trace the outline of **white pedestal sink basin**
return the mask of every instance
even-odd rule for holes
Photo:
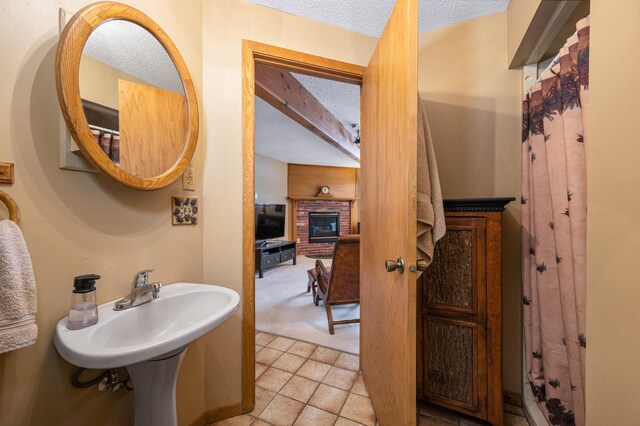
[[[122,311],[113,311],[114,301],[98,306],[99,323],[81,330],[68,330],[66,317],[58,322],[54,338],[55,345],[58,351],[68,362],[84,368],[101,369],[127,367],[134,385],[136,426],[176,425],[175,388],[180,363],[188,344],[222,324],[238,310],[239,294],[229,289],[213,285],[185,283],[175,283],[163,287],[159,298],[145,304]]]

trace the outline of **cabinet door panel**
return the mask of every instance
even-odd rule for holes
[[[427,286],[424,300],[425,308],[432,314],[437,312],[446,316],[455,316],[463,314],[473,317],[477,321],[484,321],[486,314],[486,270],[485,261],[486,257],[485,232],[486,226],[484,218],[447,218],[447,231],[444,237],[436,245],[433,262],[427,270]]]
[[[425,333],[426,356],[424,357],[425,389],[429,401],[434,402],[472,414],[482,416],[485,412],[485,408],[481,401],[485,398],[486,380],[486,370],[483,366],[486,361],[486,352],[482,346],[485,339],[484,327],[472,322],[458,321],[427,316],[423,329]]]

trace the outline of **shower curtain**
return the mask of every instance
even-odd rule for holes
[[[533,86],[523,102],[522,163],[522,224],[523,292],[526,368],[531,389],[550,424],[557,425],[585,425],[586,293],[586,172],[585,147],[588,139],[589,35],[589,17],[578,22],[576,34],[570,38],[561,50],[559,63],[543,74],[541,81]]]
[[[120,164],[120,138],[119,134],[114,134],[110,132],[100,131],[102,130],[91,129],[91,132],[94,139],[99,145],[105,154],[116,164]]]

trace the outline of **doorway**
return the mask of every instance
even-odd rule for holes
[[[360,278],[360,366],[369,396],[367,404],[375,408],[375,416],[381,424],[416,424],[416,292],[415,281],[417,245],[416,229],[417,175],[417,97],[418,9],[416,0],[398,0],[368,65],[364,67],[253,42],[243,40],[243,235],[243,412],[253,410],[255,391],[255,346],[250,344],[255,337],[254,227],[255,115],[256,66],[270,65],[304,74],[361,85],[361,125],[363,145],[362,160],[364,167],[359,177],[361,185],[359,266]]]
[[[359,244],[344,245],[347,238],[357,239],[357,208],[359,187],[360,149],[357,142],[360,117],[360,86],[306,75],[270,66],[258,65],[256,69],[255,134],[255,235],[256,247],[255,314],[256,330],[285,338],[294,339],[356,355],[359,351],[359,323],[346,320],[359,320],[359,263],[350,261],[352,256],[359,260]],[[273,357],[280,353],[260,348],[258,343],[256,356],[257,370],[269,365]],[[319,277],[317,267],[332,271],[331,275]],[[337,269],[331,269],[335,252]]]
[[[243,334],[242,338],[243,354],[243,401],[242,412],[252,411],[255,397],[255,371],[256,297],[255,273],[256,269],[255,242],[255,165],[256,152],[255,137],[256,99],[256,66],[270,66],[309,76],[317,77],[361,86],[365,68],[360,66],[302,53],[260,43],[244,40],[243,45],[243,180],[243,319]]]

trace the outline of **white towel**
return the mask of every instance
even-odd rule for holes
[[[37,336],[37,326],[35,320],[37,305],[36,285],[29,253],[20,228],[13,221],[3,220],[0,224],[0,353],[6,352],[21,348],[35,343]]]

